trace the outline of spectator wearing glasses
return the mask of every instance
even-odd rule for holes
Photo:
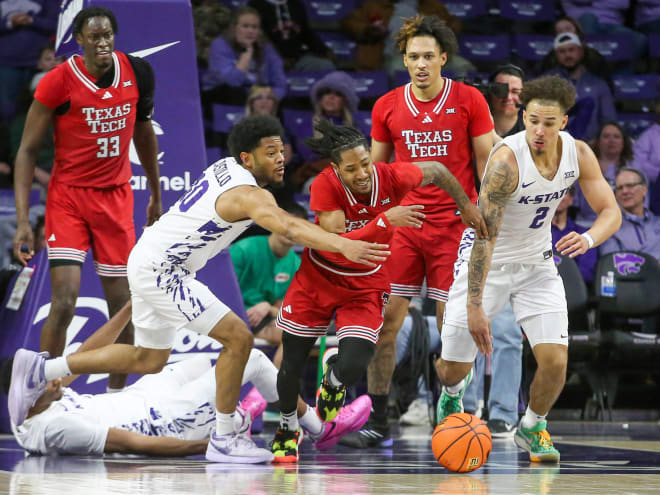
[[[622,224],[619,230],[599,247],[599,256],[616,251],[625,250],[640,251],[651,255],[660,261],[660,217],[656,216],[644,206],[646,196],[648,191],[646,178],[642,172],[632,168],[625,167],[620,169],[616,177],[615,188],[615,196],[623,214]]]

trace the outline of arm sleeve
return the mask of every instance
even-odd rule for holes
[[[371,137],[377,141],[382,142],[392,142],[392,138],[387,123],[387,118],[392,110],[392,106],[394,103],[394,91],[392,91],[377,100],[372,111],[372,124]]]
[[[369,222],[363,227],[340,235],[349,239],[356,240],[360,240],[370,242],[386,242],[391,238],[394,228],[387,219],[385,213],[381,213],[375,218]]]
[[[139,99],[137,103],[137,110],[136,117],[138,121],[146,121],[150,120],[153,113],[155,88],[155,78],[153,69],[147,61],[141,58],[127,55],[135,73],[139,92]]]
[[[487,133],[494,129],[494,125],[490,113],[488,105],[483,95],[475,88],[468,86],[464,86],[471,94],[471,105],[470,120],[468,124],[468,130],[470,137],[477,137]]]
[[[232,87],[238,87],[251,84],[247,73],[237,68],[236,65],[237,57],[228,42],[222,37],[218,37],[212,42],[209,53],[208,71],[205,81],[205,86],[210,89],[221,84],[225,84]]]
[[[55,109],[69,100],[68,88],[64,81],[64,67],[60,66],[48,72],[44,76],[39,82],[35,91],[34,98],[48,108]]]
[[[44,430],[44,442],[48,452],[55,452],[59,454],[80,455],[103,455],[105,444],[109,428],[82,419],[69,414],[65,414],[58,417],[56,421],[51,422]]]

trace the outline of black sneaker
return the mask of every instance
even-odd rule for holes
[[[349,433],[340,440],[338,444],[354,448],[363,449],[377,447],[392,447],[393,441],[390,431],[389,425],[375,422],[370,417],[367,422],[361,429],[356,432]]]
[[[491,419],[493,420],[488,420],[487,425],[492,437],[497,438],[508,438],[513,437],[515,430],[515,426],[508,423],[503,420],[499,419]]]

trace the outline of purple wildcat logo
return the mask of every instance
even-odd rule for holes
[[[562,258],[556,255],[556,254],[554,255],[553,256],[553,260],[556,266],[559,266],[561,264],[562,260]]]
[[[639,273],[641,267],[644,263],[645,259],[632,253],[619,253],[614,255],[614,264],[618,273],[625,276],[626,275],[635,273]]]

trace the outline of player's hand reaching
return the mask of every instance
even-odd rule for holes
[[[34,256],[34,238],[32,228],[28,222],[18,223],[13,242],[13,249],[14,255],[25,267],[28,261]],[[23,250],[23,245],[27,245],[27,251]]]
[[[574,231],[567,234],[557,241],[555,246],[557,251],[563,255],[567,255],[572,258],[585,253],[589,248],[589,241],[583,236]]]
[[[372,243],[363,241],[346,239],[342,238],[344,241],[340,250],[341,254],[351,261],[364,264],[371,267],[375,267],[384,262],[391,253],[388,249],[389,245],[384,244]]]
[[[147,220],[146,224],[143,228],[150,226],[158,220],[162,214],[162,204],[161,200],[155,201],[151,195],[149,201],[147,208]]]
[[[426,216],[420,210],[425,207],[422,205],[411,205],[407,206],[396,206],[386,211],[385,215],[390,224],[394,226],[403,226],[401,227],[410,226],[420,228],[422,227],[423,220]]]
[[[491,324],[481,305],[468,304],[467,314],[468,316],[468,325],[469,331],[480,352],[486,355],[490,355],[493,351],[492,342]]]
[[[487,226],[481,212],[477,206],[470,202],[467,202],[464,208],[460,209],[461,217],[462,222],[467,226],[473,228],[478,238],[487,239],[489,236]]]

